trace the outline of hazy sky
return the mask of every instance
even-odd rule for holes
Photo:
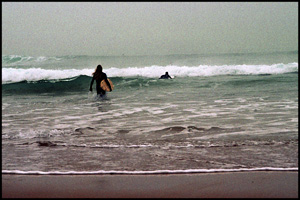
[[[298,2],[271,2],[267,3],[255,2],[43,2],[2,2],[2,54],[27,55],[37,56],[80,55],[139,55],[222,53],[257,52],[290,51],[298,50]]]

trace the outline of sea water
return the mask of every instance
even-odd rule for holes
[[[169,173],[256,170],[298,170],[298,52],[271,53],[182,55],[130,56],[37,56],[2,55],[2,173],[72,174],[109,173]],[[97,98],[95,84],[93,86],[93,92],[89,92],[92,74],[99,63],[103,66],[103,70],[114,84],[115,90],[107,93],[106,98]],[[163,80],[158,78],[167,71],[174,79]]]

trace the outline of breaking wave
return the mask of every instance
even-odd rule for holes
[[[136,67],[118,68],[114,67],[103,70],[109,77],[137,77],[158,78],[167,71],[168,71],[171,76],[180,77],[202,77],[209,76],[232,75],[266,75],[290,73],[298,73],[298,63],[292,63],[286,64],[278,63],[280,64],[266,65],[228,65],[212,66],[208,65],[192,66],[178,66],[174,65],[160,66],[152,65],[154,66]],[[2,68],[2,84],[19,82],[24,81],[56,80],[63,79],[72,78],[83,75],[87,76],[91,76],[95,69],[53,69],[31,68],[26,69],[20,68]]]

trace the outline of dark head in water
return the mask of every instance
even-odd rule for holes
[[[168,72],[164,72],[166,73],[159,78],[162,79],[170,79],[168,78],[173,79],[169,76]]]

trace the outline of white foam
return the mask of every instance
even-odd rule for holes
[[[202,65],[190,67],[186,66],[178,66],[174,65],[160,66],[154,65],[141,68],[134,67],[124,68],[111,68],[105,71],[112,76],[140,76],[153,78],[154,77],[159,77],[167,71],[173,76],[180,77],[189,77],[204,76],[227,75],[245,75],[268,74],[278,74],[298,71],[298,63],[292,63],[286,64],[278,63],[280,64],[266,65],[219,65],[221,66],[213,65],[215,66],[207,65]]]
[[[7,82],[18,82],[27,80],[28,81],[49,80],[62,79],[74,77],[81,75],[91,75],[93,71],[90,69],[85,69],[79,70],[75,69],[59,70],[52,70],[37,68],[22,69],[10,68],[3,68],[2,71],[2,82],[6,83]]]
[[[280,168],[266,167],[262,167],[260,168],[250,168],[228,169],[197,169],[175,170],[164,170],[142,171],[119,171],[113,170],[107,171],[103,170],[95,171],[51,171],[47,172],[43,171],[32,171],[10,170],[2,170],[2,174],[9,174],[30,175],[87,175],[94,174],[92,175],[119,174],[137,175],[142,174],[174,174],[195,173],[206,173],[227,172],[240,172],[261,171],[298,171],[298,168]]]
[[[184,66],[169,65],[165,66],[157,66],[157,65],[141,67],[115,68],[104,69],[104,72],[110,77],[134,77],[138,76],[151,78],[155,78],[159,77],[167,71],[173,76],[180,77],[214,76],[219,75],[248,75],[271,74],[277,74],[293,72],[298,72],[298,63],[291,63],[287,64],[259,65],[222,65],[218,66],[202,65],[192,67]],[[2,82],[6,83],[9,82],[32,81],[57,79],[61,79],[75,77],[81,75],[91,76],[95,69],[51,69],[31,68],[27,69],[7,68],[2,68]]]

